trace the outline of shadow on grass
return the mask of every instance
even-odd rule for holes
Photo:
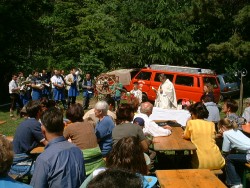
[[[10,107],[9,103],[8,105],[0,106],[0,113],[3,112],[9,112],[10,108]],[[0,117],[1,119],[1,115]]]
[[[1,106],[0,109],[0,121],[4,121],[6,123],[0,124],[0,134],[3,134],[7,136],[13,136],[15,133],[15,131],[20,122],[24,120],[18,117],[20,116],[16,116],[16,119],[12,119],[9,115],[9,107],[11,106],[7,105],[5,106]]]

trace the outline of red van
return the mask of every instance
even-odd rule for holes
[[[188,99],[196,102],[200,101],[201,97],[203,94],[204,84],[207,83],[213,84],[215,101],[218,104],[220,96],[220,87],[216,75],[213,71],[209,69],[205,69],[188,67],[179,66],[161,65],[150,65],[150,67],[142,69],[131,81],[130,84],[129,91],[133,89],[133,83],[138,81],[141,91],[143,92],[143,96],[144,100],[148,100],[153,101],[156,99],[156,94],[151,87],[153,87],[157,90],[160,84],[159,75],[163,72],[166,76],[174,85],[176,93],[177,101],[184,99]]]

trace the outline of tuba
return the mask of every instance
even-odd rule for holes
[[[20,93],[22,94],[26,93],[26,92],[29,88],[28,84],[31,84],[31,81],[27,80],[20,83]]]
[[[78,75],[82,75],[83,73],[81,69],[80,68],[76,68],[76,73],[75,73],[78,77]]]
[[[80,82],[82,78],[81,77],[82,73],[83,75],[83,71],[79,68],[77,68],[76,71],[76,73],[75,73],[77,77],[78,82]]]

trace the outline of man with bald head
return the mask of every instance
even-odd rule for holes
[[[162,127],[158,126],[154,121],[149,118],[149,117],[152,113],[153,109],[153,105],[149,102],[145,102],[141,104],[140,113],[135,115],[135,117],[133,118],[140,117],[145,120],[145,127],[143,129],[144,134],[149,134],[155,137],[158,136],[167,136],[171,134],[171,128],[170,126],[166,126]]]

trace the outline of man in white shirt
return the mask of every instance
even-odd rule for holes
[[[65,98],[64,91],[65,84],[63,79],[60,75],[60,72],[57,70],[54,71],[55,75],[51,78],[52,87],[53,91],[53,99],[54,99],[56,103],[60,103],[58,102],[61,101],[64,107],[64,109],[68,108],[66,106],[66,102]]]
[[[145,102],[141,104],[140,113],[135,115],[134,118],[139,117],[143,118],[145,122],[145,127],[143,129],[144,134],[149,134],[153,136],[153,137],[162,136],[167,136],[171,134],[171,128],[170,126],[166,126],[162,127],[158,126],[154,121],[149,118],[149,117],[152,113],[153,109],[153,105],[149,102]]]
[[[67,84],[66,88],[68,91],[68,99],[67,103],[69,109],[70,105],[71,104],[75,104],[76,100],[76,98],[79,94],[79,76],[78,76],[76,68],[72,68],[70,74],[68,74],[65,78],[66,86]]]
[[[18,88],[17,78],[19,77],[15,74],[12,75],[12,79],[9,83],[9,92],[11,100],[10,113],[10,117],[14,118],[14,111],[16,107],[16,105],[17,103],[20,110],[23,106],[22,102],[21,102],[19,94],[20,88],[19,86]]]

